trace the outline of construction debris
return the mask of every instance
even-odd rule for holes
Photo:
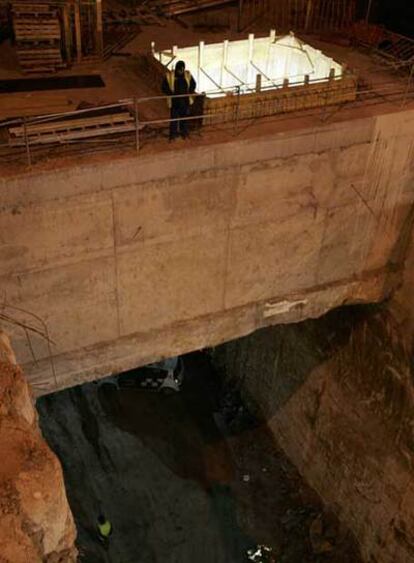
[[[310,526],[309,531],[310,540],[312,548],[314,554],[320,555],[328,553],[332,551],[334,547],[333,545],[326,536],[324,529],[322,518],[322,515],[320,514],[313,520]]]
[[[103,10],[103,19],[104,25],[127,24],[152,25],[165,25],[165,22],[152,11],[144,5],[139,6],[141,7],[127,10],[126,9],[114,10]]]
[[[339,31],[348,29],[355,20],[356,6],[356,0],[285,0],[281,2],[269,2],[269,0],[243,0],[243,6],[239,13],[238,27],[239,31],[247,30],[259,22],[272,21],[278,31],[287,32],[292,29],[296,31]]]
[[[354,43],[370,50],[370,54],[378,60],[393,69],[397,69],[403,67],[409,67],[414,64],[414,40],[410,38],[390,31],[382,26],[370,24],[362,21],[357,23],[353,26],[352,37]]]
[[[233,3],[232,0],[152,0],[150,5],[156,10],[158,14],[168,17],[171,17],[187,13],[194,12],[208,8],[220,6],[226,4]]]
[[[34,3],[12,2],[13,27],[19,61],[21,67],[24,72],[53,72],[65,66],[61,52],[61,29],[58,12],[54,7],[47,4]]]
[[[275,563],[276,561],[275,557],[274,557],[272,548],[268,547],[264,545],[259,545],[255,548],[247,550],[247,556],[249,561],[256,563]]]
[[[29,123],[9,128],[9,146],[23,146],[28,143],[32,145],[60,143],[60,144],[72,141],[134,131],[135,129],[135,117],[128,111],[122,111],[117,113],[106,113],[99,115],[92,113],[87,116],[79,118],[74,118],[74,116],[52,121]]]

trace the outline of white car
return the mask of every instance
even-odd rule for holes
[[[130,388],[139,388],[162,392],[165,394],[170,394],[179,391],[184,379],[184,367],[182,357],[175,357],[124,372],[103,381],[116,385],[117,389]]]

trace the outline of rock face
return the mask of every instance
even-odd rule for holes
[[[408,235],[407,250],[405,258],[403,279],[400,289],[394,296],[392,304],[394,310],[400,320],[412,351],[414,351],[414,266],[414,206],[410,214],[410,220],[409,227],[412,233]]]
[[[59,462],[47,445],[40,432],[37,421],[37,416],[28,386],[16,362],[5,333],[0,333],[0,450],[1,454],[0,473],[0,563],[76,562],[77,552],[74,546],[76,532],[66,496],[61,468]]]
[[[214,354],[216,362],[240,388],[254,410],[266,419],[270,428],[290,458],[308,482],[336,512],[339,517],[354,533],[360,544],[363,558],[371,563],[407,563],[414,560],[414,389],[408,355],[392,319],[386,311],[372,311],[362,317],[347,314],[342,310],[317,321],[307,322],[295,326],[271,328],[217,349]]]

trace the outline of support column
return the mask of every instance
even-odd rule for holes
[[[75,30],[76,46],[77,62],[80,63],[82,59],[82,46],[81,33],[80,10],[80,4],[79,0],[76,0],[74,5],[75,15]]]
[[[66,3],[63,8],[63,27],[64,33],[65,51],[66,61],[69,66],[72,62],[71,45],[71,34],[70,11],[69,13],[70,6]]]
[[[250,83],[249,79],[250,73],[250,68],[253,57],[254,47],[254,34],[250,33],[248,37],[248,56],[246,72],[245,83],[248,84]]]
[[[243,0],[239,0],[238,5],[238,15],[237,26],[237,30],[239,33],[242,29],[242,25],[243,7]]]
[[[203,64],[204,48],[204,43],[202,40],[200,43],[199,41],[198,52],[198,60],[197,73],[197,77],[198,91],[200,91],[200,84],[201,70],[200,70]]]
[[[308,0],[307,5],[306,12],[305,27],[305,31],[308,30],[310,23],[312,12],[312,0]]]
[[[104,51],[103,40],[103,34],[102,11],[102,0],[96,0],[96,47],[97,53],[100,58],[103,58]]]
[[[222,60],[221,66],[220,83],[220,87],[223,88],[224,71],[225,71],[227,63],[228,45],[228,40],[223,41]]]
[[[269,36],[269,41],[267,54],[266,67],[265,65],[266,70],[266,74],[271,77],[269,71],[271,54],[272,46],[275,42],[276,36],[276,31],[275,29],[271,29]]]

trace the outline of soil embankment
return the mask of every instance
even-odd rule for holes
[[[409,351],[393,318],[385,307],[344,309],[333,311],[321,319],[284,327],[274,327],[217,348],[214,354],[214,361],[239,390],[252,409],[266,421],[271,431],[303,477],[335,511],[341,521],[347,524],[360,543],[364,561],[387,563],[407,563],[414,560],[414,384]]]
[[[15,359],[7,338],[4,333],[0,333],[0,450],[1,454],[0,471],[0,563],[68,563],[76,561],[76,550],[74,544],[76,533],[72,517],[66,497],[61,467],[57,458],[48,447],[39,430],[37,416],[28,386],[20,369],[15,363]]]

